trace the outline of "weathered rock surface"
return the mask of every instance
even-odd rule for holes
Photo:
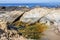
[[[38,7],[40,8],[35,8],[29,11],[24,13],[24,14],[20,20],[20,21],[28,23],[33,23],[38,20],[42,17],[48,14],[50,14],[48,13],[52,10],[47,8],[42,8]]]
[[[48,40],[60,40],[60,35],[59,37],[60,33],[60,9],[56,9],[52,8],[54,9],[50,8],[52,9],[47,8],[43,8],[37,7],[38,8],[34,8],[30,10],[27,8],[28,9],[23,8],[22,7],[20,11],[20,8],[18,11],[17,9],[13,11],[0,11],[0,40],[9,40],[7,39],[12,40],[27,40],[27,39],[18,34],[16,30],[8,30],[7,27],[7,22],[11,23],[18,17],[23,13],[25,14],[23,15],[19,21],[21,21],[27,23],[33,23],[40,19],[41,18],[40,22],[43,23],[47,23],[45,24],[49,25],[49,29],[47,31],[43,32],[45,35],[46,38],[47,36]],[[24,12],[25,12],[26,13],[24,13]],[[52,22],[51,23],[51,21],[52,21]]]

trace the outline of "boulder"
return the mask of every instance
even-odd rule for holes
[[[51,9],[45,8],[35,7],[37,8],[34,8],[29,11],[24,13],[25,14],[21,17],[20,21],[27,23],[33,23],[40,19],[42,17],[48,14],[50,14],[48,13],[52,10]]]

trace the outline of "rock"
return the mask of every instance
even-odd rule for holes
[[[0,21],[1,20],[11,23],[9,22],[12,22],[24,12],[20,11],[12,11],[8,12],[10,11],[4,11],[6,12],[2,14],[1,12],[0,15],[1,13],[0,17]]]
[[[40,8],[34,8],[29,11],[24,13],[25,14],[21,17],[20,21],[27,23],[33,23],[40,19],[42,17],[48,14],[50,14],[48,13],[52,10],[47,8],[42,8],[38,7]]]
[[[54,9],[56,10],[52,10],[50,13],[50,15],[49,13],[46,17],[51,20],[54,21],[59,22],[60,18],[60,10],[58,9]]]
[[[7,15],[9,15],[6,20],[9,22],[11,22],[11,23],[24,12],[21,11],[11,11],[10,13],[9,11]]]
[[[4,30],[7,29],[7,25],[5,21],[0,20],[0,29]]]
[[[22,34],[20,33],[19,35],[18,32],[15,30],[14,29],[17,29],[14,27],[12,25],[9,27],[14,28],[14,29],[11,29],[11,30],[7,29],[7,24],[6,23],[9,22],[9,23],[12,23],[13,21],[22,14],[24,13],[24,14],[19,21],[25,22],[25,23],[29,23],[30,24],[36,22],[38,19],[41,23],[46,23],[46,25],[50,25],[48,27],[51,27],[47,31],[43,32],[45,35],[44,39],[42,38],[42,40],[46,39],[45,40],[49,40],[50,39],[50,40],[60,40],[60,36],[59,35],[60,35],[60,9],[50,8],[50,9],[49,8],[40,8],[40,7],[32,8],[32,9],[26,8],[26,7],[20,7],[15,9],[15,7],[13,8],[13,7],[11,7],[12,9],[10,9],[10,7],[7,8],[6,11],[0,11],[0,40],[29,40],[22,36],[21,36]],[[45,38],[46,36],[48,39]],[[7,9],[10,11],[7,11]],[[12,12],[11,10],[13,10]],[[21,27],[23,27],[22,25]],[[51,22],[51,21],[53,21]],[[49,34],[51,34],[49,35]],[[57,35],[57,34],[59,34]],[[25,13],[24,12],[25,12]],[[40,18],[41,18],[41,19]],[[40,19],[40,20],[39,19]],[[12,27],[11,26],[12,26]],[[55,39],[54,39],[55,38]]]

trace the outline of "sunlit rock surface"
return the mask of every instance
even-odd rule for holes
[[[7,15],[8,15],[7,20],[8,22],[12,22],[18,17],[22,14],[24,13],[21,11],[10,11],[12,12],[8,12]],[[10,14],[9,15],[9,13],[10,13]]]
[[[7,24],[7,22],[0,20],[0,29],[5,30],[7,27],[6,22]]]
[[[25,12],[30,10],[30,8],[24,7],[5,7],[7,8],[3,7],[0,7],[1,11],[0,9],[0,20],[3,20],[8,22],[12,22],[18,17]]]
[[[42,8],[38,7],[40,8],[33,8],[33,9],[29,11],[24,13],[25,14],[21,17],[20,21],[28,23],[33,23],[38,20],[42,17],[46,15],[48,15],[51,10],[51,9],[46,8]]]
[[[41,22],[41,23],[45,23],[46,25],[48,25],[48,29],[46,31],[43,32],[44,36],[42,36],[41,40],[60,40],[60,8],[46,8],[46,7],[36,7],[36,8],[32,8],[31,10],[30,8],[26,8],[25,7],[23,8],[21,7],[21,8],[17,8],[15,7],[10,9],[10,7],[9,7],[5,9],[6,11],[4,11],[4,9],[1,10],[0,12],[0,28],[2,31],[0,31],[0,32],[5,31],[3,33],[1,33],[2,35],[0,35],[1,38],[0,38],[1,40],[8,40],[9,39],[10,40],[11,39],[11,40],[29,40],[24,37],[23,37],[19,35],[16,30],[9,30],[7,29],[7,22],[11,23],[22,14],[24,15],[21,17],[21,19],[18,20],[26,23],[30,23],[30,24],[36,22],[37,20],[39,20],[39,22]],[[8,33],[9,33],[9,38],[8,38]],[[15,34],[15,35],[12,35],[12,34]],[[9,11],[7,11],[9,9]],[[16,9],[16,10],[15,10]],[[24,14],[23,13],[24,13]],[[40,20],[39,20],[40,19]],[[7,38],[8,38],[8,39]]]
[[[3,20],[8,22],[12,22],[24,12],[20,11],[12,11],[8,12],[8,11],[4,13],[1,13],[0,16],[0,20]]]

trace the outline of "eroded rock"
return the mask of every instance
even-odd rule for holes
[[[38,7],[40,8],[35,8],[29,11],[24,13],[24,14],[20,20],[21,21],[27,23],[33,23],[40,19],[42,17],[48,14],[50,14],[48,13],[52,10],[47,8],[42,8]]]

